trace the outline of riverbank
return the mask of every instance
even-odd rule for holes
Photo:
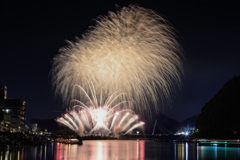
[[[51,142],[51,139],[43,135],[34,135],[30,134],[16,133],[11,133],[1,132],[0,135],[0,148],[1,150],[13,148],[31,147],[33,146],[47,144]]]
[[[73,136],[55,136],[49,135],[49,138],[45,135],[36,135],[30,134],[16,133],[12,133],[0,132],[0,150],[14,149],[16,148],[31,147],[48,144],[52,142],[57,142],[71,144],[70,142],[67,142],[71,139],[77,139],[82,141],[89,140],[143,140],[159,142],[182,142],[197,143],[201,143],[201,145],[223,145],[227,144],[240,146],[240,141],[238,140],[231,140],[209,139],[188,139],[188,137],[181,135],[158,136],[140,135],[123,136],[118,138],[110,136],[94,136],[78,137],[71,135]],[[76,143],[74,140],[73,144]]]

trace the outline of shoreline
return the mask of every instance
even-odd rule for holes
[[[155,138],[135,137],[122,137],[118,138],[112,137],[80,137],[83,142],[89,140],[120,140],[118,141],[125,140],[143,140],[148,141],[163,142],[167,142],[180,143],[184,142],[191,143],[199,143],[199,145],[204,146],[216,145],[221,146],[240,146],[240,140],[238,139],[207,139],[203,138],[189,139],[191,140],[185,139],[178,139],[174,140],[170,139],[159,139]],[[5,150],[22,148],[35,147],[43,145],[47,145],[53,143],[53,144],[56,143],[71,144],[72,143],[67,143],[61,142],[58,140],[62,139],[66,140],[71,138],[56,138],[50,137],[52,138],[47,141],[40,141],[42,142],[35,141],[31,141],[31,143],[27,144],[25,141],[25,144],[10,144],[0,145],[0,151],[4,151]],[[77,137],[72,137],[72,138],[76,138]]]

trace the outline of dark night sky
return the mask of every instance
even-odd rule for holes
[[[184,63],[185,75],[181,89],[176,93],[171,107],[165,107],[164,114],[180,122],[185,119],[200,113],[204,104],[210,100],[227,81],[240,73],[240,26],[239,15],[236,3],[229,2],[225,4],[226,1],[217,1],[211,0],[207,2],[186,0],[184,1],[125,1],[88,1],[88,3],[69,1],[23,1],[1,1],[0,6],[0,50],[1,54],[0,71],[0,84],[8,86],[8,98],[19,98],[26,101],[27,113],[27,120],[34,118],[45,119],[58,117],[63,110],[59,101],[54,95],[51,85],[51,78],[49,74],[51,68],[52,58],[58,53],[58,49],[64,45],[64,40],[69,40],[74,41],[76,36],[80,37],[89,26],[94,24],[92,19],[96,19],[99,15],[107,15],[107,11],[116,11],[115,3],[121,6],[126,6],[137,3],[143,7],[152,9],[167,18],[178,32],[179,40],[185,52],[185,59]]]

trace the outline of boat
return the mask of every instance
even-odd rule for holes
[[[82,145],[83,144],[81,139],[77,139],[79,140],[71,143],[71,144],[75,144]]]
[[[75,144],[82,145],[83,144],[81,139],[75,139],[77,138],[73,139],[62,139],[59,141],[60,143],[69,144]]]

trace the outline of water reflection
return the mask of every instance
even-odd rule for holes
[[[6,150],[0,151],[0,160],[42,160],[53,159],[53,150],[51,150],[51,147],[54,145],[52,144],[48,145],[47,145],[32,147],[22,148]]]
[[[144,160],[145,158],[145,141],[118,141],[106,140],[104,141],[84,141],[84,145],[80,146],[74,145],[68,145],[57,143],[59,144],[54,145],[54,158],[55,160],[64,159],[69,159],[69,160],[77,158],[77,159],[88,160],[95,160],[97,159],[102,160],[100,159],[107,160],[123,160],[121,159],[127,160],[136,159],[140,160]]]
[[[20,149],[0,150],[0,160],[63,160],[128,160],[142,160],[147,159],[156,160],[160,159],[177,160],[195,160],[212,159],[219,160],[236,159],[240,159],[240,148],[236,147],[230,147],[208,146],[199,146],[195,143],[179,143],[161,142],[129,140],[130,141],[124,140],[94,140],[90,141],[84,141],[82,146],[65,144],[58,143],[54,144],[32,147],[24,148]]]
[[[225,160],[232,159],[240,159],[240,153],[239,155],[240,148],[238,147],[226,147],[210,146],[199,146],[198,149],[198,151],[199,149],[201,154],[199,155],[200,159],[215,159],[213,160],[221,159]]]

